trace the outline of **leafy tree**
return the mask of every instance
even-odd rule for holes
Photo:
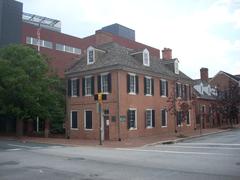
[[[51,74],[48,68],[48,64],[45,59],[40,55],[33,49],[25,46],[19,45],[12,45],[7,47],[0,50],[0,107],[1,105],[0,114],[3,115],[7,115],[15,118],[17,126],[17,135],[22,135],[22,128],[23,120],[35,119],[37,116],[41,119],[50,120],[62,120],[64,117],[64,105],[65,107],[64,98],[62,84],[59,79]]]

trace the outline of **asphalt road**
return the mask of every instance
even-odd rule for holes
[[[199,180],[231,180],[240,180],[240,130],[234,130],[228,132],[207,136],[190,140],[175,144],[167,145],[157,145],[131,149],[121,148],[85,147],[70,147],[58,145],[52,145],[33,143],[23,143],[16,141],[4,140],[0,140],[0,180],[12,180],[21,179],[25,180],[36,179],[57,179],[64,180],[69,179],[73,180],[108,179],[155,179]]]

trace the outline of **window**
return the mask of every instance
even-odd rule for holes
[[[150,128],[155,127],[155,115],[154,110],[151,109],[147,109],[145,112],[146,127],[146,128]]]
[[[56,43],[56,50],[63,51],[65,51],[64,45]]]
[[[84,128],[87,130],[91,130],[92,128],[92,111],[88,110],[85,110],[84,113],[85,114],[84,117]]]
[[[143,52],[143,65],[148,66],[150,66],[149,53],[150,52],[146,49],[144,49]]]
[[[178,126],[182,125],[182,111],[177,111],[177,124]]]
[[[161,112],[161,126],[163,127],[167,127],[167,110],[166,109],[162,109]]]
[[[73,79],[69,79],[68,82],[68,96],[70,96],[74,97],[79,96],[79,79],[75,78]]]
[[[26,37],[26,43],[29,44],[38,46],[39,44],[42,48],[43,47],[47,48],[52,49],[52,42],[44,40],[40,40],[36,38],[30,37]]]
[[[130,74],[130,72],[127,76],[127,92],[130,94],[137,94],[138,92],[138,76],[134,75],[136,74]]]
[[[78,124],[77,111],[71,111],[71,128],[73,129],[77,129],[78,128]]]
[[[182,85],[180,83],[176,83],[176,97],[178,98],[182,96]]]
[[[160,95],[162,96],[166,96],[167,98],[168,94],[168,81],[164,80],[160,80]]]
[[[56,50],[70,53],[75,54],[79,54],[77,55],[81,54],[81,49],[66,45],[62,44],[56,43]]]
[[[179,74],[179,71],[178,62],[179,64],[178,60],[175,60],[174,65],[174,70],[175,74]]]
[[[136,114],[137,110],[132,108],[128,110],[128,129],[132,130],[130,129],[136,129],[137,127],[137,112]]]
[[[87,77],[83,78],[82,83],[83,91],[82,89],[83,93],[83,96],[90,96],[94,94],[94,77],[92,76],[85,76]]]
[[[98,92],[107,93],[111,93],[111,74],[109,73],[104,73],[99,76],[98,77]]]
[[[72,79],[72,96],[77,96],[77,79]]]
[[[154,93],[154,80],[150,77],[144,77],[144,94],[147,95],[153,95]]]
[[[188,111],[187,114],[186,120],[187,126],[190,126],[190,111]]]
[[[90,46],[87,50],[87,64],[93,64],[95,61],[95,57],[94,48]]]

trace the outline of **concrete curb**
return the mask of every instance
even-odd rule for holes
[[[158,145],[163,144],[172,144],[180,142],[184,142],[184,141],[200,137],[202,137],[211,135],[230,131],[234,130],[232,129],[225,129],[227,130],[223,130],[209,133],[201,134],[193,136],[191,136],[184,138],[179,138],[171,140],[161,141],[160,141],[153,143],[144,145],[143,147],[150,146]]]

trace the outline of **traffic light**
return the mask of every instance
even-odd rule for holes
[[[107,100],[107,95],[105,94],[99,93],[94,95],[94,100],[97,101],[102,102],[103,100]]]

